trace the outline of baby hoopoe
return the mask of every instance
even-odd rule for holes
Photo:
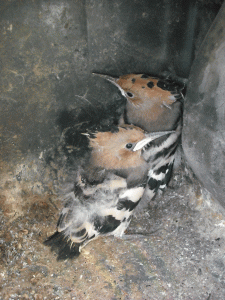
[[[137,127],[127,125],[118,128],[111,132],[104,132],[88,133],[85,135],[88,141],[87,147],[91,150],[90,155],[80,168],[74,188],[74,192],[70,193],[65,197],[66,203],[62,211],[58,221],[56,233],[47,239],[44,243],[58,252],[58,259],[62,259],[71,258],[79,255],[81,249],[90,241],[101,235],[107,235],[122,236],[129,224],[134,209],[138,204],[143,194],[147,180],[148,164],[144,158],[145,151],[151,152],[151,147],[150,143],[171,132],[162,132],[145,134],[144,131]]]
[[[148,185],[149,189],[146,189],[146,193],[150,199],[151,199],[159,188],[165,188],[171,177],[175,152],[180,140],[182,127],[183,97],[184,83],[179,82],[168,78],[161,79],[143,74],[133,74],[123,75],[118,78],[114,78],[107,75],[95,74],[108,80],[118,87],[124,97],[126,97],[127,101],[124,113],[119,123],[133,124],[140,127],[148,132],[168,130],[174,130],[174,133],[165,136],[155,142],[155,154],[158,158],[158,163],[152,153],[150,158],[146,159],[149,163]]]
[[[169,78],[161,79],[143,74],[133,74],[123,75],[118,78],[111,77],[107,75],[93,73],[109,81],[119,88],[122,94],[127,100],[127,102],[123,117],[120,121],[120,123],[133,124],[140,127],[148,132],[153,132],[167,130],[173,130],[182,113],[182,104],[183,96],[182,92],[184,89],[184,84],[176,81]]]

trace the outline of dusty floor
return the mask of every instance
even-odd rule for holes
[[[78,260],[57,262],[55,254],[41,243],[54,231],[61,205],[54,195],[50,195],[46,193],[32,194],[24,192],[20,182],[13,177],[5,183],[1,182],[0,219],[1,225],[0,248],[0,299],[33,299],[37,300],[46,299],[107,299],[114,300],[118,299],[187,300],[225,300],[225,215],[220,208],[199,185],[191,175],[187,177],[188,171],[180,170],[174,176],[170,186],[163,195],[158,195],[147,211],[141,212],[133,219],[126,236],[122,240],[110,237],[101,238],[89,244],[83,251]],[[16,215],[14,211],[17,204],[12,196],[15,189],[21,189],[20,197],[23,201]]]

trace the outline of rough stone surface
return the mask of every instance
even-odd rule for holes
[[[4,188],[1,192],[1,207],[0,222],[1,226],[0,243],[0,261],[1,265],[0,280],[0,300],[25,299],[89,299],[134,300],[138,299],[167,300],[171,299],[182,300],[186,299],[207,300],[224,300],[225,290],[225,219],[217,204],[199,184],[190,171],[179,169],[170,186],[164,194],[157,197],[145,211],[140,212],[132,221],[127,233],[122,240],[110,237],[100,238],[92,242],[83,249],[79,258],[72,261],[56,262],[56,255],[42,244],[46,237],[53,233],[62,204],[55,196],[44,192],[40,195],[35,195],[19,185],[17,180],[12,176],[5,180]],[[10,192],[15,194],[18,187],[24,202],[19,206],[15,206],[10,200]]]
[[[183,144],[184,152],[190,165],[198,177],[204,185],[225,208],[225,100],[225,70],[225,4],[224,4],[205,39],[203,43],[196,59],[193,64],[189,79],[187,95],[185,102],[183,138]]]

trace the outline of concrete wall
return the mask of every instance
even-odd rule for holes
[[[190,74],[187,95],[185,102],[183,137],[183,146],[184,152],[190,166],[203,184],[221,204],[225,208],[225,4],[224,4],[214,22],[202,45],[197,57],[194,62]]]
[[[100,118],[108,114],[110,123],[110,116],[119,115],[119,109],[123,104],[123,99],[117,88],[103,80],[92,75],[92,71],[112,75],[119,75],[131,72],[153,74],[158,74],[166,70],[173,70],[178,76],[188,77],[190,69],[196,50],[199,46],[219,8],[203,5],[201,1],[171,1],[156,0],[133,1],[107,0],[97,1],[85,0],[44,1],[40,0],[10,1],[2,0],[0,4],[0,66],[1,106],[0,115],[1,137],[1,152],[0,165],[2,179],[0,184],[3,192],[9,182],[13,182],[15,189],[21,190],[21,186],[30,183],[25,189],[41,193],[46,190],[53,191],[59,180],[65,181],[69,178],[64,173],[68,171],[63,162],[57,161],[54,149],[59,141],[63,129],[80,120],[77,117],[83,107],[89,115]],[[47,152],[51,152],[51,159],[46,159]],[[58,155],[63,160],[63,156]]]

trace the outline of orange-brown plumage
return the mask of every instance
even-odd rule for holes
[[[90,164],[103,168],[108,169],[123,169],[127,168],[131,166],[134,168],[138,167],[146,163],[141,155],[141,150],[133,152],[126,148],[127,143],[135,144],[139,141],[145,138],[144,131],[137,127],[127,125],[124,127],[119,127],[118,133],[106,132],[100,132],[96,133],[95,138],[90,138],[90,145],[92,149],[92,154]]]
[[[127,75],[123,75],[118,78],[114,78],[106,75],[99,75],[102,77],[110,81],[119,88],[123,96],[125,96],[127,100],[126,109],[123,117],[120,121],[120,124],[125,123],[135,124],[148,132],[167,130],[173,130],[177,120],[181,116],[182,106],[181,100],[183,96],[181,91],[183,90],[184,86],[176,82],[169,79],[161,79],[142,74],[129,74]]]
[[[175,152],[180,139],[182,126],[183,98],[183,92],[185,87],[184,80],[176,78],[171,75],[163,78],[152,77],[144,74],[131,74],[123,75],[118,78],[111,77],[107,75],[96,74],[111,82],[119,89],[121,93],[127,100],[124,112],[119,122],[120,126],[123,124],[132,124],[141,128],[148,132],[164,131],[173,130],[173,133],[158,140],[155,144],[157,155],[147,156],[145,158],[149,163],[148,181],[149,191],[149,199],[151,199],[155,194],[158,188],[165,188],[170,179],[172,171]],[[158,157],[158,161],[156,163],[156,157]]]
[[[153,78],[154,77],[145,78],[141,78],[142,74],[131,74],[127,75],[124,75],[120,77],[119,78],[116,82],[124,91],[133,93],[134,97],[129,97],[128,95],[127,99],[133,103],[134,105],[136,104],[148,102],[149,104],[149,109],[152,105],[153,108],[156,104],[166,105],[170,105],[175,102],[175,99],[171,98],[171,92],[164,90],[157,86],[159,79]],[[151,101],[148,100],[151,99]]]

